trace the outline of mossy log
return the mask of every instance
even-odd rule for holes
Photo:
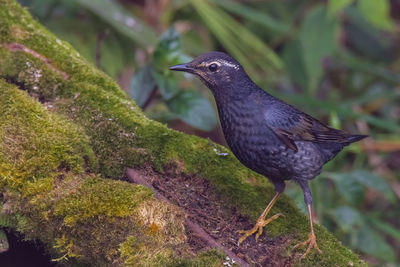
[[[140,109],[117,85],[112,79],[87,62],[67,43],[58,39],[33,19],[26,10],[13,0],[0,0],[0,204],[0,225],[20,232],[25,238],[39,240],[45,245],[55,260],[65,265],[120,266],[220,266],[227,260],[222,252],[204,247],[200,253],[191,247],[185,217],[189,211],[177,203],[160,199],[147,187],[126,181],[126,169],[131,168],[141,175],[156,177],[161,186],[166,179],[184,190],[189,185],[175,181],[205,181],[215,196],[212,203],[228,217],[241,216],[253,222],[273,195],[273,188],[263,177],[243,167],[227,149],[204,139],[174,131],[159,123],[146,118]],[[268,226],[265,234],[278,250],[274,261],[262,261],[272,265],[284,262],[276,258],[282,258],[287,265],[299,264],[291,249],[292,245],[307,238],[309,228],[307,218],[298,210],[290,199],[284,196],[272,210],[287,215]],[[323,254],[312,254],[300,264],[314,266],[355,266],[364,265],[355,254],[343,246],[324,227],[316,226],[316,235]],[[286,240],[279,247],[275,243],[275,239]],[[246,252],[241,252],[241,257],[246,259]],[[270,256],[266,250],[265,259]]]

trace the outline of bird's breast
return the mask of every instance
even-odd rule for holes
[[[230,104],[218,109],[222,128],[227,143],[236,157],[246,165],[246,162],[255,160],[263,156],[266,151],[273,150],[273,147],[277,145],[279,140],[276,137],[265,124],[262,120],[261,111],[257,111],[254,107],[245,107],[235,103],[230,103]]]

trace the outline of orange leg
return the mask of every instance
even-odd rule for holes
[[[238,232],[244,235],[239,239],[238,244],[239,245],[248,237],[255,233],[257,231],[258,231],[255,237],[257,242],[257,240],[262,233],[263,231],[263,227],[264,227],[271,222],[276,219],[280,216],[283,216],[283,214],[279,213],[265,220],[265,218],[268,214],[270,210],[273,206],[279,197],[282,193],[283,192],[277,192],[273,198],[269,203],[261,215],[252,229],[248,230],[242,230]]]
[[[299,243],[292,248],[295,249],[299,247],[304,246],[308,244],[308,247],[305,253],[301,256],[300,260],[304,258],[308,255],[311,250],[311,249],[315,248],[319,253],[323,253],[322,252],[318,247],[316,240],[316,237],[314,233],[313,224],[312,213],[312,209],[310,204],[307,205],[308,211],[310,224],[311,230],[309,234],[309,236],[307,240],[303,242]]]

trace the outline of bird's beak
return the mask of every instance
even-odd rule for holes
[[[175,65],[169,68],[170,70],[177,71],[191,72],[192,74],[194,71],[194,69],[190,67],[189,67],[188,63],[184,64],[181,64]]]

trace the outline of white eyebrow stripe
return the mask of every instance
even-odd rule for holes
[[[239,66],[233,63],[229,62],[225,60],[220,60],[222,59],[218,60],[220,63],[226,66],[231,67],[237,70],[239,69]]]

